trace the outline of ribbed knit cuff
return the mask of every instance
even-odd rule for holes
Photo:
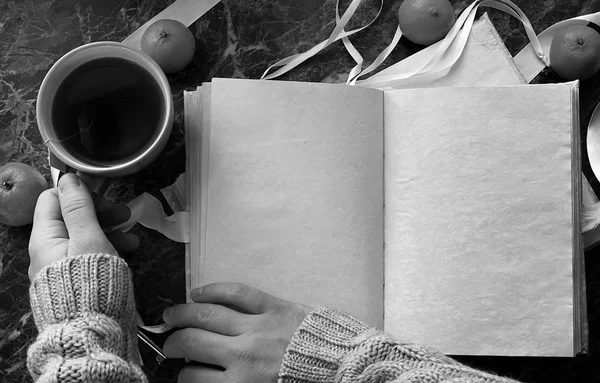
[[[279,376],[281,382],[290,383],[303,382],[333,382],[341,362],[344,357],[371,336],[378,334],[377,330],[368,327],[356,319],[344,313],[331,309],[320,307],[311,312],[304,320],[293,336],[284,356]]]
[[[38,273],[33,280],[30,289],[30,300],[35,322],[39,330],[43,331],[46,326],[77,318],[92,312],[103,314],[123,324],[133,322],[135,311],[134,296],[130,271],[125,261],[117,256],[102,254],[87,254],[64,259],[47,266]]]

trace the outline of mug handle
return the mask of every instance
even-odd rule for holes
[[[91,192],[98,195],[102,197],[106,191],[110,183],[109,178],[103,177],[94,177],[80,171],[76,171],[76,175],[81,179],[82,179]]]
[[[107,189],[110,183],[109,179],[105,177],[95,177],[79,171],[66,165],[61,161],[49,150],[49,162],[53,184],[56,187],[60,178],[65,174],[70,173],[76,173],[76,175],[82,179],[90,191],[100,196],[103,196]]]

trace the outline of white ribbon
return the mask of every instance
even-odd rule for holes
[[[115,231],[128,231],[137,223],[161,233],[170,239],[177,242],[190,243],[189,216],[189,212],[178,212],[168,217],[163,209],[161,202],[151,195],[147,193],[143,193],[131,201],[127,205],[131,211],[131,216],[129,220],[117,226],[111,228],[106,232]]]
[[[376,86],[384,83],[386,88],[400,87],[422,82],[429,82],[446,75],[463,53],[472,28],[477,10],[481,6],[491,7],[508,13],[521,21],[531,42],[535,60],[543,66],[549,64],[547,56],[542,48],[530,22],[524,13],[512,2],[508,0],[478,0],[467,7],[461,14],[455,24],[448,33],[445,39],[439,44],[437,49],[425,64],[417,68],[413,68],[403,73],[397,73],[391,76],[380,76],[375,80],[357,81],[356,85]],[[381,63],[373,63],[378,65]]]
[[[348,37],[346,36],[341,39],[343,43],[349,53],[353,58],[357,64],[350,72],[348,79],[348,81],[358,75],[361,71],[364,60],[362,56],[350,41]],[[381,0],[380,7],[378,12],[373,20],[364,27],[365,28],[372,24],[376,20],[380,14],[382,10],[383,6],[383,0]],[[341,20],[339,14],[339,0],[336,4],[336,23],[340,23]],[[342,27],[342,33],[346,31]]]
[[[392,41],[380,54],[366,69],[355,76],[350,75],[347,82],[348,85],[356,85],[358,78],[363,76],[373,71],[383,63],[391,53],[398,43],[403,35],[398,25],[394,34]]]
[[[355,85],[363,86],[368,84],[369,87],[376,86],[380,83],[386,83],[386,86],[392,88],[422,82],[428,82],[445,75],[458,60],[463,51],[469,36],[475,19],[477,7],[477,0],[464,10],[447,35],[441,42],[436,50],[431,57],[418,67],[408,68],[406,72],[394,74],[393,76],[383,76],[374,81],[369,80],[355,81]],[[450,51],[451,55],[445,56]]]
[[[141,38],[148,27],[157,20],[164,19],[171,19],[176,20],[187,26],[189,26],[220,2],[220,0],[177,0],[145,23],[124,40],[122,42],[123,44],[137,49],[141,49]]]
[[[303,53],[293,55],[283,59],[270,66],[260,78],[266,80],[275,78],[293,69],[308,59],[312,57],[336,41],[348,37],[365,29],[372,24],[381,12],[381,7],[375,18],[368,24],[360,28],[347,32],[343,30],[356,11],[362,0],[353,0],[341,18],[339,18],[338,8],[339,6],[339,0],[336,4],[336,26],[328,39],[318,44],[309,50]],[[352,56],[353,50],[360,56],[351,44],[344,43]],[[273,73],[268,75],[272,68],[282,67]],[[347,46],[351,46],[350,50]]]
[[[519,70],[525,77],[528,82],[532,80],[548,65],[544,65],[535,59],[538,50],[549,52],[549,50],[552,40],[556,34],[566,27],[574,25],[586,25],[590,22],[600,25],[600,12],[596,13],[580,16],[562,21],[554,24],[539,34],[538,38],[539,46],[535,46],[530,44],[523,48],[515,57],[515,62]]]
[[[516,4],[509,0],[476,0],[463,11],[435,52],[422,66],[408,70],[404,73],[396,74],[392,78],[384,77],[378,78],[375,83],[389,83],[393,86],[401,86],[424,81],[430,81],[446,74],[458,60],[464,49],[473,25],[477,11],[480,6],[491,7],[505,12],[520,20],[530,41],[531,50],[542,67],[549,65],[549,60],[529,20]],[[391,42],[381,53],[370,66],[361,71],[363,58],[347,38],[351,35],[361,31],[370,25],[373,21],[363,27],[347,32],[344,29],[348,22],[355,12],[361,0],[353,0],[343,16],[339,18],[339,0],[336,6],[336,26],[328,39],[322,42],[305,52],[282,59],[268,68],[261,78],[266,80],[275,78],[293,69],[334,42],[341,39],[349,53],[358,64],[351,69],[347,82],[350,85],[365,85],[364,81],[358,81],[359,78],[374,71],[389,55],[397,44],[403,34],[399,26]],[[282,67],[271,74],[267,75],[274,67]],[[376,17],[381,13],[381,8]],[[370,85],[375,84],[371,80]]]

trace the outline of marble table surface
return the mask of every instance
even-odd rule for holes
[[[14,160],[36,166],[50,182],[47,152],[38,132],[35,111],[37,93],[42,79],[53,63],[69,50],[86,43],[104,40],[120,41],[169,4],[172,0],[0,0],[0,165]],[[185,168],[185,159],[182,92],[214,77],[258,78],[268,65],[283,57],[309,48],[327,38],[334,25],[335,0],[224,0],[191,26],[197,41],[197,50],[192,63],[183,71],[169,77],[176,109],[173,132],[167,147],[158,159],[146,169],[132,176],[114,180],[106,194],[109,199],[126,202],[145,191],[160,197],[160,189],[172,183]],[[27,248],[31,227],[13,228],[0,225],[0,382],[31,382],[25,364],[26,348],[36,335],[28,300],[28,257]],[[586,252],[587,287],[590,322],[590,354],[567,359],[474,357],[460,357],[465,363],[527,382],[600,382],[600,250]],[[127,257],[133,271],[139,311],[147,324],[156,323],[167,306],[185,301],[184,276],[184,245],[170,241],[156,232],[137,226],[132,230],[141,237],[141,249]],[[557,21],[579,15],[600,11],[600,0],[513,0],[525,11],[538,33]],[[336,82],[354,65],[341,44],[335,44],[282,79]],[[369,62],[388,44],[397,25],[396,11],[401,1],[384,1],[383,12],[373,26],[352,40]],[[527,42],[524,30],[516,20],[495,10],[489,10],[491,19],[512,55],[516,54]],[[581,84],[581,117],[583,134],[594,106],[600,101],[600,75]],[[403,39],[383,67],[398,61],[419,50],[417,46]],[[379,1],[367,0],[349,26],[357,26],[373,16],[379,5]],[[153,382],[176,382],[177,366],[165,365],[150,375]],[[600,188],[584,157],[584,170],[598,192]],[[471,1],[451,0],[458,15]],[[536,82],[558,81],[547,71],[536,78]]]

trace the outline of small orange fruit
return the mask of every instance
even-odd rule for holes
[[[424,45],[430,45],[444,38],[455,22],[455,17],[453,8],[448,0],[404,0],[398,10],[398,18],[401,31],[409,40],[417,44]]]
[[[565,80],[569,81],[577,79],[584,80],[591,77],[600,70],[600,33],[590,27],[583,25],[573,25],[564,29],[554,36],[550,48],[550,61],[551,67],[555,73]]]
[[[186,67],[191,61],[194,55],[195,47],[195,38],[189,29],[183,24],[177,20],[165,19],[161,19],[156,21],[148,27],[142,36],[141,41],[141,50],[154,59],[165,73],[177,73]]]
[[[403,35],[415,44],[426,45],[430,45],[444,38],[456,20],[452,6],[448,0],[404,0],[398,9],[398,20]]]
[[[34,167],[21,163],[12,162],[0,167],[0,223],[12,226],[20,226],[32,224],[34,212],[38,197],[43,191],[47,189],[47,183],[44,177]]]

